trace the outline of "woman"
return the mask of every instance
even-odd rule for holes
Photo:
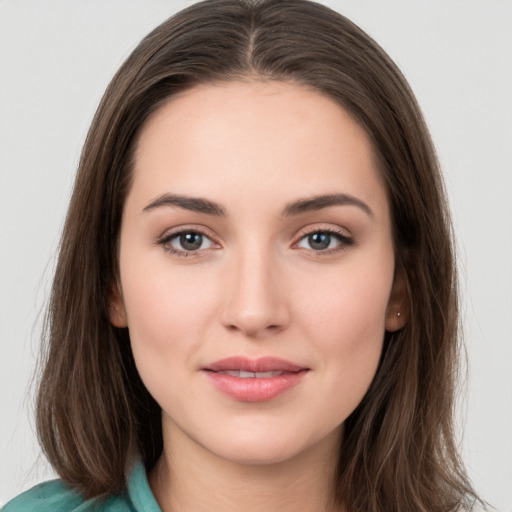
[[[108,510],[251,510],[436,511],[469,509],[476,498],[458,458],[452,432],[453,379],[457,356],[456,282],[449,219],[434,150],[416,101],[396,66],[370,38],[342,16],[315,3],[296,0],[249,2],[220,0],[195,4],[161,25],[142,42],[116,74],[101,103],[85,144],[62,240],[48,319],[48,353],[38,399],[38,429],[43,450],[63,480],[40,486],[14,500],[4,510],[72,510],[98,507]]]

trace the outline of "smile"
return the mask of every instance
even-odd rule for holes
[[[224,371],[220,371],[216,373],[228,375],[232,375],[231,376],[245,379],[250,378],[270,378],[277,377],[283,375],[284,371],[277,371],[257,372],[253,372],[242,370],[228,370]]]
[[[263,402],[271,400],[297,386],[311,369],[277,358],[267,357],[254,360],[248,358],[236,356],[218,361],[204,368],[204,372],[217,391],[235,400],[245,402]]]

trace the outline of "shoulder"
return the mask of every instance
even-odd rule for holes
[[[0,512],[91,512],[95,511],[108,512],[133,512],[134,510],[128,501],[122,496],[116,496],[102,502],[95,500],[85,500],[81,494],[72,489],[60,480],[55,480],[40,484],[14,498],[3,507]]]
[[[40,484],[21,494],[9,502],[2,508],[1,512],[22,512],[37,511],[44,512],[52,510],[56,512],[74,510],[84,502],[80,495],[71,489],[58,479]]]

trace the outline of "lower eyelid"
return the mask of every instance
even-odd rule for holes
[[[187,228],[165,234],[157,239],[155,243],[164,247],[164,249],[170,253],[181,256],[192,256],[204,251],[220,246],[211,235],[200,229],[196,228],[186,229]],[[312,248],[300,247],[315,253],[319,255],[332,253],[343,250],[354,244],[353,238],[346,234],[333,229],[316,229],[302,234],[292,246],[298,248],[300,242],[309,236],[318,233],[323,233],[335,238],[338,242],[335,247],[316,250]],[[174,247],[171,242],[175,239],[186,233],[196,233],[201,235],[209,241],[208,247],[202,248],[195,250],[187,250]]]
[[[214,241],[213,237],[208,234],[202,230],[195,228],[190,229],[183,229],[169,233],[167,233],[158,238],[155,243],[162,246],[169,252],[174,254],[193,255],[199,252],[207,250],[213,247],[218,244]],[[171,243],[182,235],[188,233],[194,233],[199,234],[209,241],[209,245],[208,247],[195,250],[190,250],[180,249],[172,246]]]
[[[294,243],[292,247],[300,250],[304,250],[313,255],[319,257],[324,257],[348,250],[348,248],[354,244],[354,241],[352,237],[333,229],[314,229],[305,233]],[[312,247],[306,247],[299,245],[305,239],[308,244],[307,237],[317,233],[326,234],[334,238],[336,242],[334,247],[318,248],[316,249]]]
[[[213,243],[211,239],[205,235],[201,234],[202,239],[201,240],[201,244],[202,246],[205,242],[207,245],[207,247],[201,247],[197,249],[193,250],[191,250],[176,248],[176,250],[182,250],[189,253],[193,253],[208,249],[213,245]],[[170,244],[174,241],[181,243],[180,239],[182,235],[180,234],[173,236],[169,241]]]

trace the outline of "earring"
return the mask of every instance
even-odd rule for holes
[[[398,317],[402,315],[401,314],[399,311],[397,314]]]

